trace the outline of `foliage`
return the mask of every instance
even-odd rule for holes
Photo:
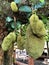
[[[40,1],[38,0],[34,1],[36,0],[30,0],[28,1],[34,4],[38,3]]]
[[[40,0],[40,2],[44,2],[44,0]]]
[[[19,11],[25,12],[29,12],[27,13],[32,12],[31,9],[31,7],[24,5],[26,6],[21,6],[19,9]]]
[[[12,14],[11,8],[10,7],[10,3],[6,1],[2,0],[0,0],[0,17],[2,17],[11,16]]]
[[[45,37],[47,42],[48,40],[49,42],[49,19],[46,26],[47,33],[46,37]]]

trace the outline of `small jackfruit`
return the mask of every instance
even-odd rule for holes
[[[34,14],[30,17],[29,22],[30,20],[30,26],[32,30],[33,33],[40,37],[47,34],[46,33],[46,32],[43,21],[40,20],[36,14]]]
[[[29,25],[26,32],[26,40],[27,38],[26,43],[26,49],[28,53],[28,55],[35,59],[39,58],[42,54],[44,49],[44,44],[45,42],[44,37],[39,38],[35,36],[34,35],[31,30],[30,25]]]
[[[2,49],[5,51],[10,50],[8,49],[12,46],[9,46],[13,44],[11,43],[14,43],[16,39],[16,35],[15,32],[12,32],[8,34],[4,39],[2,45]]]
[[[17,12],[18,11],[18,7],[15,2],[11,2],[11,8],[13,12]]]
[[[19,34],[17,38],[17,45],[19,49],[23,50],[24,48],[24,42],[25,44],[24,39],[24,38]]]
[[[33,33],[36,33],[35,29],[36,27],[36,23],[37,23],[39,19],[37,15],[35,14],[33,14],[29,19],[30,25],[32,29]]]
[[[37,22],[39,19],[39,17],[35,14],[34,14],[29,18],[30,24],[33,22]]]
[[[35,26],[36,30],[36,32],[37,36],[42,37],[40,36],[45,36],[46,35],[46,31],[43,23],[40,19],[36,24],[36,28]]]

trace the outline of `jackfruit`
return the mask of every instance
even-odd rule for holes
[[[11,2],[11,8],[13,12],[17,12],[18,11],[18,7],[15,2]]]
[[[29,25],[26,32],[26,40],[27,38],[26,43],[26,48],[28,55],[35,59],[36,59],[42,55],[44,48],[44,41],[45,43],[44,37],[39,38],[34,35],[31,30],[30,25]]]
[[[40,37],[44,35],[46,35],[46,31],[44,27],[43,21],[40,20],[36,14],[33,14],[30,18],[30,20],[29,18],[31,28],[33,33]]]
[[[10,46],[11,48],[12,43],[14,43],[16,39],[16,35],[15,32],[12,32],[8,34],[4,39],[2,45],[2,49],[5,51],[9,50]]]
[[[23,50],[24,48],[25,40],[24,42],[24,37],[23,37],[19,34],[17,38],[17,45],[19,49]]]
[[[39,18],[36,14],[34,14],[32,15],[31,16],[29,19],[31,25],[32,22],[33,25],[33,22],[37,22],[39,19]]]
[[[30,25],[32,29],[33,33],[37,33],[36,32],[35,28],[36,30],[35,26],[36,28],[36,23],[37,23],[39,19],[37,15],[35,14],[33,14],[29,19]]]
[[[44,28],[44,24],[43,23],[38,17],[36,14],[33,14],[30,18],[30,20],[29,18],[30,23],[27,28],[26,33],[26,41],[25,46],[27,47],[25,47],[27,51],[28,55],[35,59],[39,58],[42,54],[44,49],[45,38],[44,37],[46,34],[46,29]]]
[[[40,19],[36,24],[36,28],[35,26],[36,30],[35,28],[36,32],[36,35],[40,37],[43,36],[47,35],[46,34],[46,31],[43,23]]]

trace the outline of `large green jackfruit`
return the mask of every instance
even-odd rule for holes
[[[31,30],[30,25],[29,25],[26,32],[26,40],[27,38],[26,43],[26,48],[27,52],[29,55],[30,56],[35,59],[39,58],[42,54],[44,49],[44,41],[45,43],[44,37],[39,38],[34,35]]]
[[[24,46],[25,42],[24,37],[23,37],[19,34],[17,38],[17,45],[19,49],[23,50],[24,48]]]
[[[43,22],[40,20],[36,14],[33,14],[30,18],[30,20],[29,18],[30,24],[29,23],[28,27],[26,31],[26,45],[25,43],[26,49],[28,53],[32,58],[36,59],[42,55],[44,48],[45,38],[44,37],[46,34],[46,30],[45,30]]]
[[[11,48],[12,43],[14,43],[16,39],[16,35],[15,32],[12,32],[8,34],[4,39],[2,45],[2,49],[5,51],[9,50],[10,46]]]
[[[18,11],[18,7],[15,2],[11,2],[11,8],[13,12],[17,12]]]
[[[31,28],[33,33],[40,37],[46,34],[46,31],[44,26],[43,21],[40,20],[36,14],[33,14],[30,18],[30,20],[29,18]]]

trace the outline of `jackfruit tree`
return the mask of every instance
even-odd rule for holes
[[[8,35],[4,37],[6,38],[3,39],[2,46],[1,44],[2,48],[3,52],[4,50],[4,57],[5,61],[4,59],[4,65],[11,65],[11,63],[12,59],[9,63],[10,57],[11,55],[12,57],[13,49],[13,45],[16,40],[17,44],[17,45],[19,49],[23,50],[25,48],[29,56],[35,59],[36,59],[42,55],[44,49],[44,45],[46,32],[44,24],[42,20],[40,20],[38,16],[39,16],[39,10],[36,10],[38,11],[36,16],[36,14],[32,14],[32,8],[34,10],[35,9],[42,8],[42,6],[45,7],[42,5],[46,5],[45,4],[44,0],[36,0],[38,1],[32,0],[21,0],[21,2],[18,1],[20,0],[14,0],[12,3],[12,0],[8,2],[9,1],[4,1],[7,3],[9,4],[7,5],[3,3],[5,2],[3,1],[2,0],[3,6],[5,5],[5,9],[4,7],[2,8],[1,9],[1,13],[0,11],[1,18],[3,14],[4,14],[3,18],[4,16],[6,20],[5,21],[6,24],[4,25],[8,28],[7,32],[8,30]],[[14,21],[14,16],[16,19],[16,21]],[[9,6],[9,7],[6,6],[10,5]],[[19,32],[20,32],[22,33],[20,34]],[[24,25],[23,27],[21,26]],[[2,7],[2,5],[0,6]],[[11,14],[12,12],[12,16]],[[20,31],[18,30],[22,30]]]
[[[27,28],[26,31],[26,32],[25,36],[21,36],[21,34],[18,35],[17,40],[17,45],[19,49],[24,50],[22,49],[26,48],[26,50],[29,56],[35,59],[39,58],[42,54],[44,49],[45,38],[44,38],[46,34],[46,30],[44,26],[44,23],[40,20],[36,14],[33,14],[29,19],[30,23]],[[2,44],[2,49],[5,51],[9,50],[12,45],[12,43],[16,41],[16,34],[13,32],[9,33],[11,34],[7,34],[9,35],[5,37]],[[26,37],[26,38],[25,39],[25,37]]]
[[[10,3],[4,0],[0,0],[0,65],[3,65],[4,63],[5,58],[3,57],[5,56],[4,53],[4,52],[1,47],[2,42],[5,36],[7,36],[8,33],[7,28],[5,25],[5,20],[7,16],[11,16],[12,14],[11,8],[10,7]]]

